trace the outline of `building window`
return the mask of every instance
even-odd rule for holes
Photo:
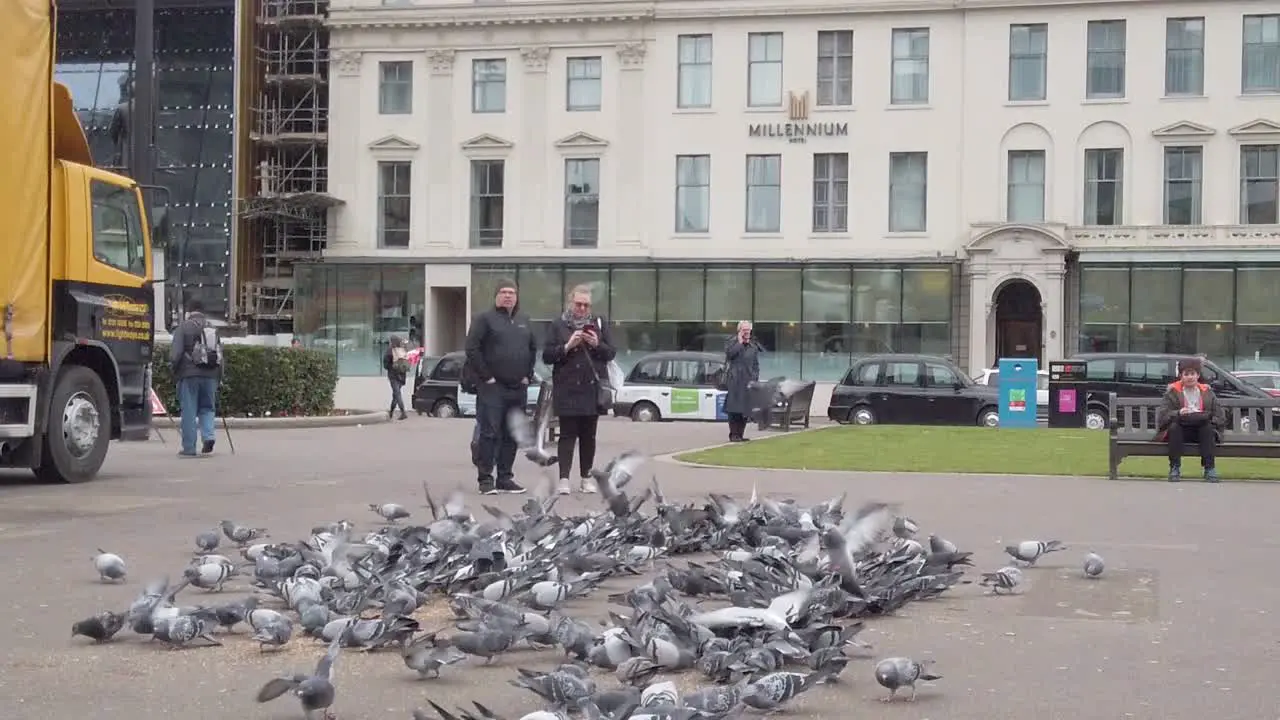
[[[850,30],[818,31],[817,68],[817,106],[849,106],[853,104],[853,32]]]
[[[385,61],[379,63],[379,113],[385,115],[412,114],[412,99],[413,65],[412,61]]]
[[[890,155],[889,232],[925,232],[927,225],[927,152],[897,152]]]
[[[712,106],[713,69],[713,41],[711,35],[680,35],[678,39],[678,108],[708,108]]]
[[[1045,221],[1046,171],[1046,155],[1044,150],[1018,150],[1008,152],[1007,189],[1007,221],[1013,223],[1040,223]]]
[[[593,158],[586,159],[566,159],[565,215],[565,247],[592,248],[597,247],[599,239],[599,202],[600,159]]]
[[[1164,224],[1169,225],[1197,225],[1201,223],[1202,209],[1202,182],[1203,176],[1202,147],[1166,147],[1164,153]]]
[[[1240,222],[1245,225],[1274,224],[1280,222],[1278,207],[1280,200],[1280,145],[1252,145],[1241,148],[1241,201]]]
[[[1199,96],[1204,94],[1204,47],[1205,27],[1203,18],[1170,18],[1166,23],[1165,79],[1165,96]]]
[[[1243,42],[1242,91],[1246,93],[1267,93],[1280,92],[1280,13],[1270,15],[1245,15],[1243,22]]]
[[[379,202],[378,225],[379,246],[385,248],[408,248],[410,238],[411,196],[411,163],[402,161],[378,163],[379,177],[378,198]]]
[[[471,246],[475,248],[500,248],[503,242],[504,220],[504,186],[505,164],[502,159],[487,159],[485,160],[473,160],[471,164],[471,205],[470,212]]]
[[[1093,226],[1111,226],[1123,224],[1123,161],[1124,153],[1122,149],[1090,149],[1085,151],[1085,188],[1083,224]]]
[[[814,154],[813,205],[813,232],[820,233],[846,232],[848,228],[848,199],[849,155],[845,153]]]
[[[1010,101],[1041,101],[1047,99],[1047,53],[1048,33],[1047,24],[1016,24],[1010,26],[1009,49],[1009,88],[1008,97]]]
[[[473,113],[500,113],[505,111],[506,93],[506,59],[475,59],[473,63]]]
[[[597,111],[601,108],[602,58],[598,57],[573,57],[567,59],[567,111]]]
[[[781,155],[748,155],[746,162],[746,216],[745,231],[752,233],[775,233],[780,231],[781,199]]]
[[[709,155],[682,155],[676,157],[676,171],[677,175],[675,233],[704,233],[709,232],[710,217],[709,212],[711,177]]]
[[[748,80],[748,106],[753,107],[773,107],[782,105],[783,37],[783,33],[750,33],[748,37],[749,53]]]
[[[908,29],[893,29],[892,34],[892,59],[891,104],[927,104],[929,100],[929,60],[930,34],[928,28],[912,28]]]
[[[1086,97],[1092,99],[1123,98],[1125,94],[1126,64],[1126,20],[1108,20],[1106,21],[1090,21],[1087,26],[1087,64]]]

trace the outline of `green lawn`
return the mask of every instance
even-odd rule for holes
[[[750,443],[731,445],[677,455],[678,460],[709,465],[784,469],[948,473],[1004,473],[1037,475],[1108,476],[1108,438],[1104,432],[1078,430],[1020,429],[992,429],[972,427],[900,426],[842,426],[776,436],[758,436]],[[1224,458],[1217,463],[1223,479],[1254,480],[1280,480],[1280,461]],[[1121,477],[1166,477],[1167,461],[1162,458],[1126,458],[1120,466]],[[1198,457],[1184,458],[1184,475],[1186,480],[1198,479],[1200,472]]]

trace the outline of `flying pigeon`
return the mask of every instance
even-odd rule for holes
[[[550,416],[551,408],[549,404],[539,412],[536,422],[532,422],[521,408],[512,409],[507,416],[508,427],[517,445],[524,453],[525,457],[538,466],[545,468],[559,463],[557,454],[546,447],[545,442],[547,435],[546,428]]]
[[[329,710],[336,697],[336,691],[332,681],[332,669],[345,639],[345,634],[334,639],[330,644],[326,653],[319,661],[312,675],[297,674],[274,678],[262,686],[256,697],[257,702],[262,703],[268,702],[290,692],[298,697],[307,720],[313,720],[318,712],[327,720],[332,717]]]

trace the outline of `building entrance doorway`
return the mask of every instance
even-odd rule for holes
[[[995,297],[996,341],[995,346],[996,358],[1034,358],[1043,365],[1043,313],[1040,293],[1031,282],[1020,279],[1015,279],[1007,282],[998,289]]]

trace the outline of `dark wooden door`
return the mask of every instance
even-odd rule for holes
[[[1019,320],[1004,320],[999,329],[999,337],[998,358],[1034,358],[1040,361],[1041,349],[1040,326],[1039,321]]]

